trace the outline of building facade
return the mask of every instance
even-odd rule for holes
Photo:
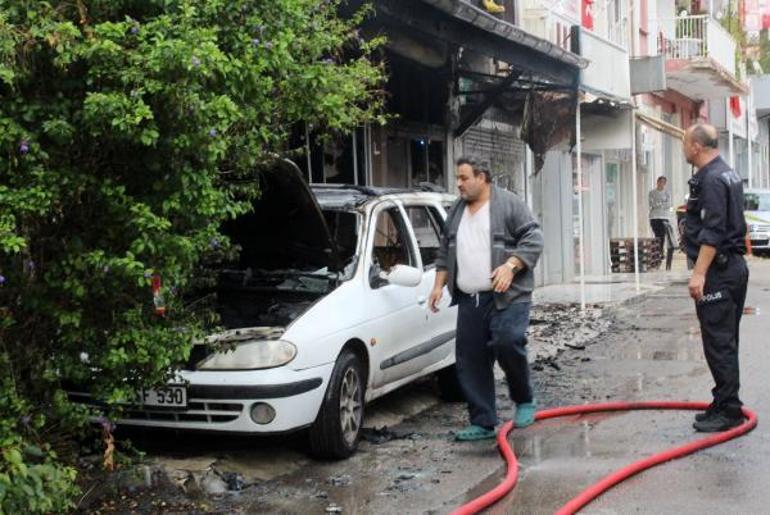
[[[414,188],[425,183],[455,191],[454,162],[461,154],[487,162],[496,183],[524,197],[542,223],[547,244],[537,271],[539,284],[560,283],[610,272],[610,239],[652,236],[648,221],[647,195],[659,176],[667,177],[675,206],[684,203],[692,168],[683,159],[681,136],[685,128],[700,120],[717,125],[724,153],[751,187],[770,187],[768,78],[757,78],[751,87],[739,61],[737,43],[708,9],[714,2],[679,2],[672,0],[497,0],[504,13],[488,13],[480,0],[375,0],[375,13],[361,29],[364,37],[387,36],[383,57],[388,69],[386,126],[364,126],[350,134],[321,141],[308,126],[302,138],[307,149],[302,165],[310,181]]]

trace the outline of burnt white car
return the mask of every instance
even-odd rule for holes
[[[195,345],[189,365],[179,372],[180,382],[144,394],[142,405],[129,409],[120,424],[182,429],[260,434],[281,433],[307,428],[313,455],[331,458],[345,458],[355,451],[360,435],[366,403],[421,377],[438,372],[439,382],[447,395],[457,395],[453,366],[456,313],[445,293],[438,314],[430,312],[427,301],[435,278],[435,261],[447,208],[454,198],[446,193],[384,189],[339,185],[308,186],[293,163],[284,162],[260,176],[263,194],[252,212],[228,224],[223,230],[241,247],[239,262],[221,270],[216,290],[217,304],[225,331],[209,336],[207,343],[227,343],[233,350],[217,352],[208,344]]]

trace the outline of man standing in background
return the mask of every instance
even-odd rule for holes
[[[665,252],[666,230],[666,224],[669,220],[671,204],[671,198],[670,194],[666,189],[667,180],[665,176],[661,176],[657,179],[656,188],[650,191],[648,195],[650,224],[653,232],[656,238],[660,243],[661,252]]]

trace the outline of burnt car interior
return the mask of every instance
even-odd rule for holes
[[[379,271],[389,272],[393,266],[401,264],[415,267],[415,259],[412,255],[412,251],[407,239],[407,230],[403,220],[397,208],[390,208],[379,213],[376,223],[372,256],[374,264],[370,279],[371,287],[379,287],[386,283],[378,278]]]
[[[261,196],[253,203],[253,211],[224,224],[222,231],[239,250],[237,261],[220,264],[216,292],[216,301],[222,324],[227,328],[274,326],[286,326],[311,306],[316,300],[334,290],[355,266],[359,230],[358,215],[355,211],[335,210],[321,211],[312,194],[299,176],[284,163],[279,163],[279,169],[259,174]]]

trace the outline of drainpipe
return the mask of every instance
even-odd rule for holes
[[[730,109],[729,102],[729,97],[725,99],[726,114],[726,118],[728,127],[728,135],[729,163],[731,168],[735,169],[734,158],[734,144],[733,140],[732,113]]]
[[[639,229],[638,218],[638,195],[637,186],[638,172],[637,168],[636,125],[635,111],[631,112],[631,126],[632,148],[631,154],[633,210],[632,216],[634,247],[634,275],[636,292],[640,293],[639,247],[639,242],[638,233]]]
[[[632,140],[631,151],[632,181],[632,195],[633,199],[632,206],[632,220],[634,243],[634,274],[636,293],[640,292],[639,250],[638,233],[639,229],[638,224],[638,200],[637,182],[638,178],[636,136],[636,96],[632,96],[632,100],[633,108],[631,114],[631,136]],[[636,42],[637,44],[635,18],[631,16],[631,22],[629,23],[631,55],[634,58],[637,54]],[[631,12],[634,12],[635,3],[630,1]]]
[[[581,106],[580,92],[578,92],[578,102],[576,110],[576,144],[577,178],[578,204],[579,242],[580,299],[581,307],[581,311],[585,311],[586,302],[585,297],[585,264],[584,241],[583,202],[582,165]]]
[[[748,159],[748,186],[750,190],[753,186],[753,162],[752,151],[751,128],[750,120],[751,114],[749,108],[752,104],[751,99],[751,84],[750,80],[747,80],[749,91],[749,97],[747,97],[746,116],[747,143]]]

